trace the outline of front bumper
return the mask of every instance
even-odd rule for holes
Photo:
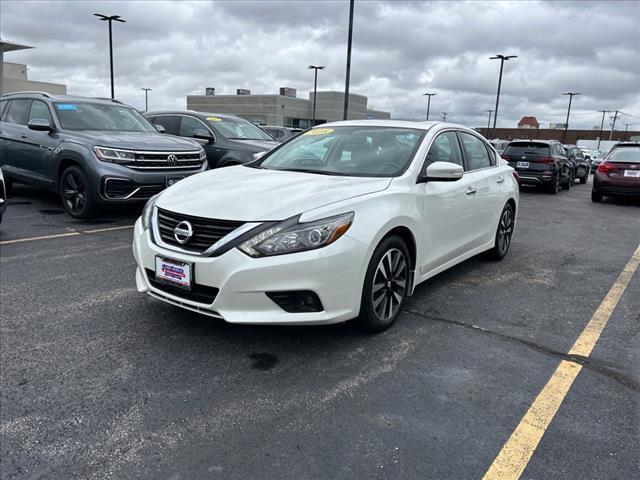
[[[183,308],[222,319],[230,323],[287,325],[306,324],[332,324],[352,319],[359,314],[363,280],[371,252],[366,246],[346,235],[331,245],[317,250],[262,258],[251,258],[235,248],[217,257],[208,257],[183,253],[159,247],[152,241],[150,232],[142,229],[141,221],[137,220],[134,231],[133,252],[137,263],[136,280],[137,289],[159,299]],[[159,288],[150,282],[148,271],[154,271],[156,255],[186,262],[192,262],[194,266],[194,282],[201,287],[218,290],[212,303],[194,300],[177,292]],[[319,298],[325,310],[318,312],[286,312],[267,296],[266,292],[300,291],[313,291]]]

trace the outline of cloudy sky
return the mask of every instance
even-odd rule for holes
[[[584,93],[573,100],[571,127],[588,129],[600,124],[599,110],[622,110],[618,126],[640,131],[640,1],[499,2],[415,2],[355,0],[351,91],[369,96],[369,107],[390,111],[394,118],[424,118],[427,103],[421,93],[433,92],[431,116],[448,111],[448,120],[474,126],[487,124],[487,109],[494,108],[499,62],[488,58],[498,53],[519,55],[505,65],[498,126],[514,126],[523,115],[534,115],[545,127],[551,122],[564,122],[567,104],[566,90]],[[5,61],[29,64],[29,79],[67,84],[69,94],[109,96],[107,25],[91,14],[120,14],[128,23],[114,25],[116,97],[140,109],[145,105],[141,87],[150,87],[150,108],[186,107],[186,95],[204,93],[205,86],[215,87],[218,93],[235,93],[235,88],[249,88],[254,93],[276,93],[279,86],[295,87],[304,98],[313,87],[313,73],[305,68],[309,63],[328,67],[319,75],[319,89],[343,90],[344,86],[349,1],[294,1],[174,2],[140,1],[122,2],[1,0],[0,5],[0,32],[2,39],[30,45],[36,49],[5,54]]]

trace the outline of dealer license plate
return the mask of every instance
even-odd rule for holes
[[[164,257],[156,256],[155,261],[155,277],[157,281],[182,288],[187,289],[191,289],[193,265],[189,263],[171,259]]]
[[[627,177],[633,177],[640,178],[640,170],[625,170],[624,172],[624,176]]]
[[[529,162],[525,161],[518,161],[517,163],[517,167],[520,168],[529,168]]]

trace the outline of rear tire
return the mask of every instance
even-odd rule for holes
[[[501,214],[495,236],[495,243],[493,248],[486,252],[486,257],[491,260],[496,261],[500,261],[507,255],[510,245],[515,223],[514,212],[512,205],[509,202],[504,208]]]
[[[598,191],[594,188],[591,193],[591,198],[592,202],[599,203],[601,203],[603,199],[603,195]]]
[[[585,184],[587,183],[588,175],[589,175],[588,172],[581,178],[580,179],[580,184]]]
[[[4,178],[5,195],[6,193],[7,199],[11,194],[12,196],[14,185],[14,181],[10,178],[6,176]]]
[[[567,182],[562,185],[562,188],[565,190],[570,190],[573,182],[574,182],[573,176],[570,172]]]
[[[560,188],[560,183],[559,176],[554,179],[554,180],[552,184],[548,187],[548,192],[554,195],[558,193]]]
[[[62,204],[68,214],[74,218],[85,219],[92,217],[95,211],[95,200],[86,176],[81,168],[75,166],[71,166],[65,170],[60,178],[59,185],[59,193]]]
[[[409,252],[403,240],[397,236],[391,236],[386,238],[376,247],[366,272],[362,293],[360,312],[358,320],[361,327],[370,332],[380,332],[385,330],[393,324],[401,312],[410,282],[411,267]]]

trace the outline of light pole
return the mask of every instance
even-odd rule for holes
[[[616,110],[615,112],[614,110],[614,115],[612,123],[609,139],[611,142],[613,134],[615,128],[615,124],[620,112]]]
[[[441,112],[442,114],[442,121],[445,122],[446,122],[446,117],[447,119],[448,112]]]
[[[349,85],[350,79],[351,59],[353,28],[354,0],[350,0],[349,26],[348,33],[347,57],[344,100],[343,120],[347,120],[348,114]]]
[[[426,115],[426,119],[427,121],[429,120],[430,106],[431,97],[438,95],[435,93],[424,93],[423,96],[427,96],[428,98],[428,102]]]
[[[153,90],[149,89],[151,88],[141,88],[145,93],[145,112],[149,111],[148,110],[148,92]]]
[[[487,135],[489,135],[489,131],[490,127],[492,113],[495,111],[491,109],[484,110],[489,113],[488,118]]]
[[[318,66],[310,65],[309,64],[308,69],[313,69],[314,71],[314,89],[313,104],[312,125],[310,126],[315,126],[316,122],[316,104],[317,84],[317,80],[318,70],[324,70],[326,66]]]
[[[633,124],[627,123],[623,124],[625,125],[625,132],[628,132],[628,127]]]
[[[602,110],[598,112],[602,112],[602,119],[599,134],[598,139],[597,150],[599,150],[602,136],[604,123],[605,115],[607,113],[610,111]]]
[[[127,22],[118,15],[106,16],[102,14],[93,13],[102,21],[107,21],[109,28],[109,40],[110,62],[110,70],[111,92],[111,98],[114,99],[114,83],[113,60],[113,56],[112,33],[112,21],[125,23]]]
[[[565,143],[567,130],[568,130],[569,119],[571,107],[572,100],[573,96],[580,95],[582,94],[579,92],[566,92],[561,95],[568,95],[569,97],[569,101],[567,115],[566,119],[565,126],[562,137],[562,143]]]
[[[499,101],[501,88],[501,84],[503,69],[504,62],[517,57],[516,55],[512,55],[508,56],[500,54],[496,54],[498,55],[489,58],[492,59],[499,59],[501,62],[496,100],[496,103],[494,117],[492,133],[492,137],[495,136],[496,125],[498,113]]]

